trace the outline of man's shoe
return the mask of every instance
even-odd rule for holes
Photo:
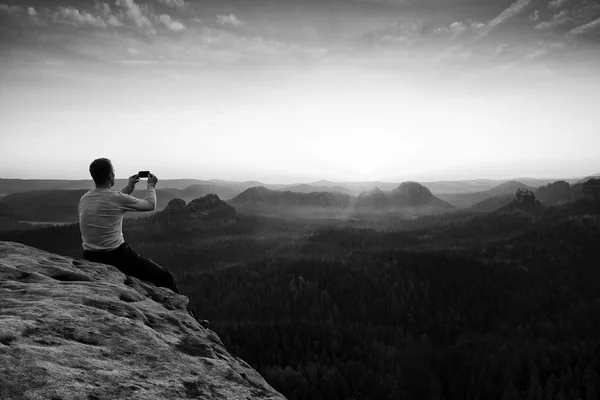
[[[188,312],[202,327],[207,328],[208,328],[209,324],[209,322],[208,320],[204,320],[198,319],[198,317],[196,313],[193,309],[189,308],[188,307]]]

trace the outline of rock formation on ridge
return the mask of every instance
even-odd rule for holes
[[[452,205],[434,196],[428,188],[416,182],[409,181],[401,183],[397,188],[390,191],[384,191],[377,188],[369,191],[363,192],[359,195],[356,204],[357,210],[364,212],[370,209],[376,211],[399,212],[411,214],[423,214],[441,212],[454,208]]]
[[[177,399],[190,398],[213,399],[285,399],[270,387],[258,373],[242,360],[229,354],[216,334],[202,327],[186,312],[187,298],[168,289],[156,287],[125,275],[112,266],[64,257],[12,242],[0,242],[0,400],[30,399],[94,400],[113,399]]]
[[[152,222],[185,229],[207,229],[230,225],[237,223],[237,212],[233,207],[223,201],[215,194],[210,194],[190,201],[186,206],[185,201],[179,198],[173,199],[170,201],[164,210],[151,217]]]

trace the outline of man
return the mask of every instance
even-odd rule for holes
[[[145,199],[138,199],[130,195],[134,190],[140,179],[138,174],[131,176],[127,185],[120,191],[110,190],[114,186],[115,172],[111,161],[105,158],[93,160],[89,168],[90,173],[95,183],[95,188],[90,190],[81,197],[78,208],[84,260],[112,265],[126,274],[152,283],[157,286],[169,288],[176,293],[181,294],[170,272],[146,257],[134,251],[124,240],[122,230],[123,217],[126,211],[152,211],[156,209],[157,200],[155,190],[158,179],[154,174],[148,174],[147,191]],[[191,315],[195,318],[195,311],[188,309]]]

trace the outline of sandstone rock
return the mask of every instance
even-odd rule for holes
[[[216,334],[200,326],[186,311],[188,298],[126,276],[112,266],[64,257],[12,242],[0,242],[0,400],[37,399],[73,400],[88,399],[285,399],[270,387],[258,373],[242,360],[229,354]]]
[[[224,217],[231,218],[235,218],[237,215],[235,208],[224,202],[215,194],[211,194],[192,200],[186,207],[186,212],[189,217],[196,218],[220,218]]]
[[[186,206],[186,204],[184,200],[179,198],[175,198],[171,200],[170,200],[166,207],[164,211],[168,212],[173,210],[176,211],[184,210]]]
[[[518,203],[535,203],[536,199],[535,195],[533,191],[528,189],[524,189],[518,188],[515,194],[515,201]]]
[[[206,230],[236,224],[238,221],[236,209],[220,199],[216,194],[210,194],[193,200],[186,205],[184,200],[178,198],[170,201],[165,210],[154,215],[148,220],[152,223],[157,223],[168,229],[174,229],[188,231]]]

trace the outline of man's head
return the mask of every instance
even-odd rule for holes
[[[111,188],[114,184],[114,177],[115,179],[114,169],[110,160],[105,158],[100,158],[93,161],[90,165],[89,170],[92,177],[97,186],[100,185],[109,185]]]

